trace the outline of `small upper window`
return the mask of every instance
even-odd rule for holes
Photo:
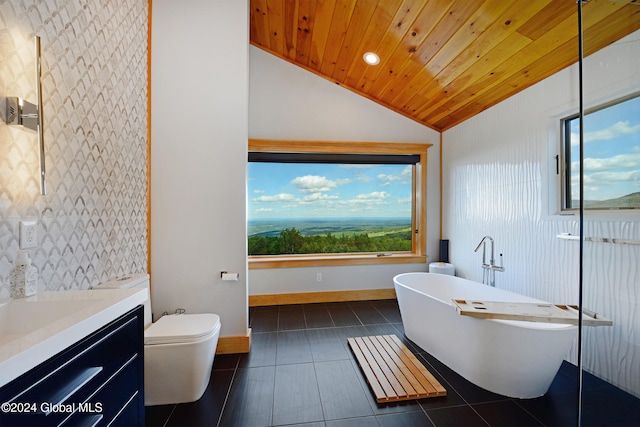
[[[584,160],[583,164],[584,182],[584,209],[640,209],[640,95],[612,103],[587,112],[584,119]],[[579,174],[580,170],[579,135],[580,117],[576,115],[563,120],[564,147],[563,194],[563,209],[568,210],[579,208],[580,190]]]

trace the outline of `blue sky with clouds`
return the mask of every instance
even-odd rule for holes
[[[584,172],[585,192],[585,200],[604,200],[616,198],[640,191],[640,96],[599,111],[588,114],[585,118]],[[577,199],[579,192],[579,145],[579,120],[573,120],[571,132],[572,158],[572,191],[573,199]]]
[[[249,219],[308,218],[349,218],[372,217],[394,217],[411,218],[412,186],[412,165],[362,165],[249,163],[248,200]]]

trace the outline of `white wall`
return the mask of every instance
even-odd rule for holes
[[[439,218],[439,133],[326,80],[263,51],[258,48],[250,46],[250,82],[249,137],[257,139],[412,142],[434,144],[428,151],[427,250],[430,262],[438,259]],[[250,295],[263,294],[387,288],[393,288],[392,278],[396,274],[409,271],[426,271],[427,264],[408,264],[404,265],[276,269],[249,270],[249,291]],[[316,277],[317,272],[323,272],[323,281],[317,284]]]
[[[228,0],[190,0],[184,1],[154,0],[152,11],[152,115],[151,160],[151,255],[152,297],[154,315],[184,307],[189,312],[215,312],[221,316],[222,336],[241,336],[247,333],[246,207],[246,166],[248,115],[248,1]],[[239,282],[221,282],[220,271],[240,272]]]
[[[557,215],[554,194],[557,185],[554,156],[559,152],[556,144],[560,118],[578,111],[578,88],[577,69],[574,65],[450,130],[443,134],[443,235],[451,242],[451,258],[460,276],[482,281],[481,254],[472,251],[484,235],[491,235],[496,241],[496,253],[504,253],[505,273],[496,273],[496,286],[557,303],[578,303],[579,242],[559,240],[556,235],[563,232],[579,233],[578,217]],[[584,305],[614,320],[614,327],[586,328],[583,361],[586,369],[640,397],[640,309],[640,270],[640,246],[585,243]],[[587,58],[585,62],[587,108],[640,89],[640,31]],[[586,215],[585,235],[640,240],[640,216],[636,213],[627,214],[612,212],[601,215]],[[575,348],[569,359],[575,360]]]

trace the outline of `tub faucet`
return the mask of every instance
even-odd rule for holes
[[[500,254],[501,260],[501,265],[496,265],[494,255],[494,241],[492,237],[488,236],[484,236],[480,242],[475,249],[474,252],[477,252],[482,245],[483,251],[482,267],[483,269],[483,284],[487,284],[495,288],[495,271],[504,271],[504,267],[502,265],[502,254]],[[490,256],[489,263],[487,263],[486,256],[486,243],[488,239],[490,246]]]

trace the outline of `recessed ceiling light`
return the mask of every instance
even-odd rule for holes
[[[364,61],[368,64],[371,65],[375,65],[379,64],[380,60],[379,56],[376,54],[372,52],[366,52],[363,56]]]

